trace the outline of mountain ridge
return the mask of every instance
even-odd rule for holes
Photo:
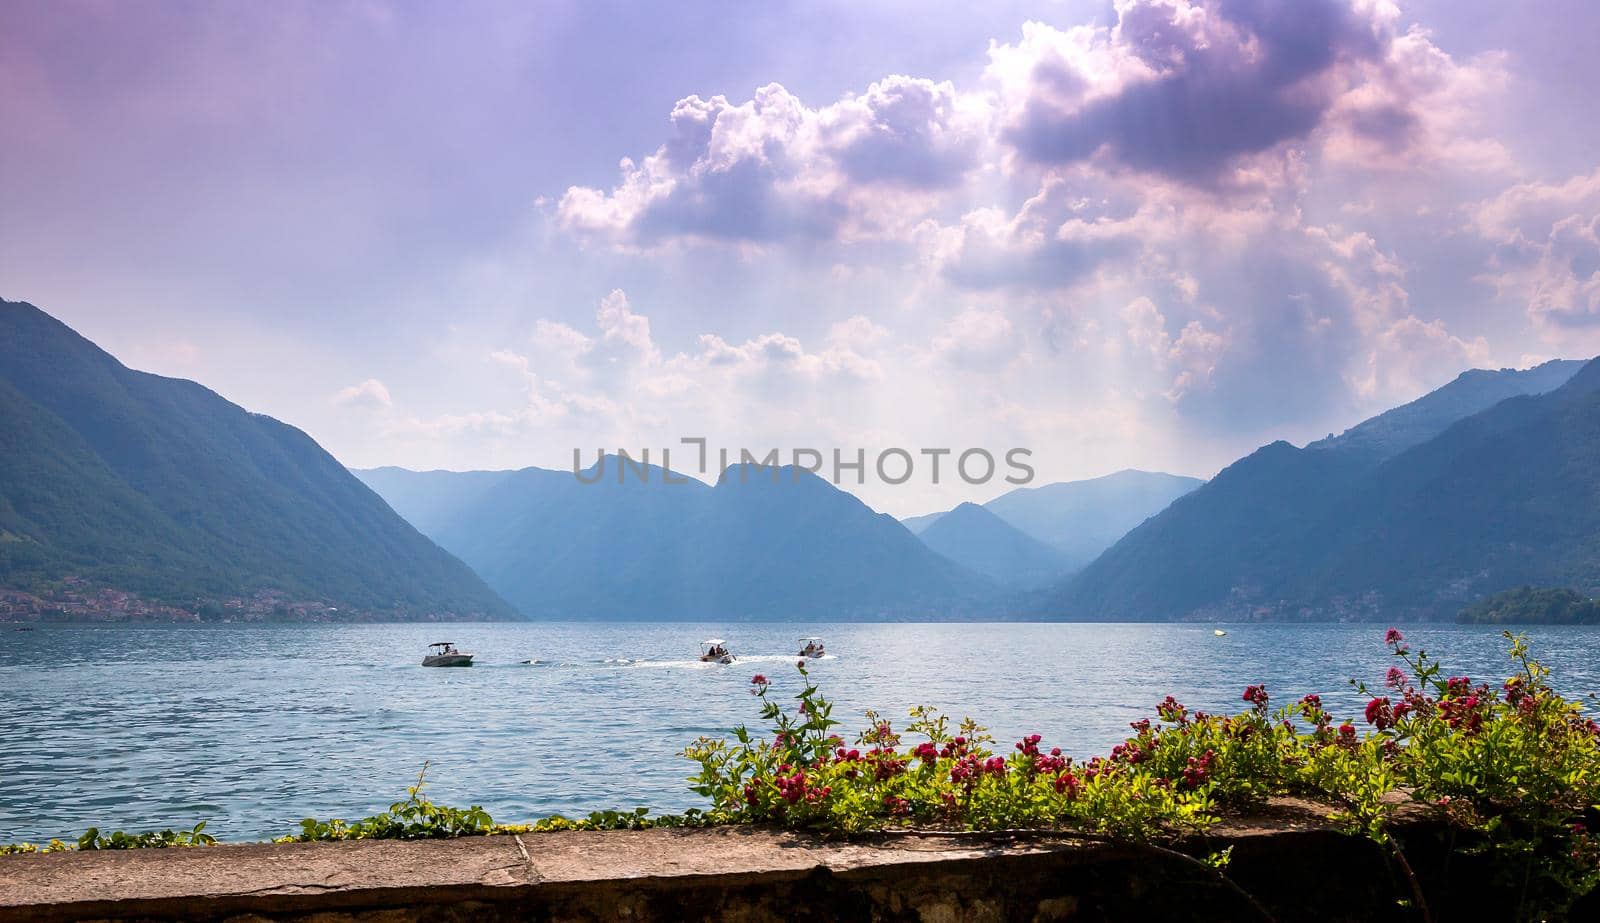
[[[1437,483],[1481,469],[1494,454],[1486,448],[1498,430],[1516,431],[1548,407],[1568,403],[1571,393],[1592,394],[1600,380],[1596,364],[1565,360],[1528,369],[1463,375],[1436,391],[1396,409],[1405,426],[1393,426],[1395,410],[1346,430],[1358,438],[1335,437],[1298,448],[1281,441],[1268,444],[1224,469],[1211,481],[1128,534],[1082,572],[1058,586],[1046,608],[1077,618],[1148,620],[1194,617],[1265,618],[1371,618],[1404,610],[1419,617],[1448,617],[1472,593],[1493,591],[1499,579],[1454,571],[1439,549],[1454,548],[1455,560],[1483,562],[1493,534],[1451,516],[1451,505],[1424,501],[1438,490]],[[1464,545],[1414,524],[1449,520],[1472,539]],[[1479,484],[1479,499],[1515,496],[1515,477]],[[1560,435],[1546,432],[1539,437],[1548,451],[1562,446]],[[1458,446],[1446,459],[1436,456],[1463,439],[1474,442],[1474,450]],[[1409,560],[1413,576],[1398,575],[1393,564]],[[1396,534],[1411,535],[1412,545],[1394,544]]]
[[[320,610],[320,617],[421,618],[512,618],[516,614],[463,564],[431,543],[303,432],[234,404],[199,383],[132,370],[54,317],[26,302],[0,301],[0,404],[11,440],[1,489],[17,541],[0,542],[0,586],[39,600],[66,592],[80,610],[87,591],[129,592],[167,612],[277,616],[293,609],[299,618]],[[98,509],[107,507],[138,515],[93,525]],[[41,474],[56,486],[46,493],[28,487]]]
[[[1005,586],[1029,589],[1064,575],[1068,569],[1068,560],[1062,552],[1031,537],[983,506],[964,502],[943,515],[918,535],[927,546],[950,560],[988,577]]]
[[[537,617],[676,620],[705,617],[763,619],[790,617],[899,619],[983,615],[998,591],[990,581],[935,554],[897,521],[811,473],[791,466],[730,465],[712,486],[692,478],[663,484],[664,469],[649,465],[646,484],[629,471],[622,482],[608,470],[616,456],[606,456],[582,473],[588,484],[569,471],[521,469],[445,520],[432,537],[458,554],[521,609]]]

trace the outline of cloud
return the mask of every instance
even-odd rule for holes
[[[1546,336],[1557,339],[1577,333],[1591,347],[1600,336],[1600,168],[1591,174],[1572,177],[1559,183],[1521,183],[1469,210],[1474,230],[1494,247],[1488,270],[1478,278],[1493,287],[1498,298],[1520,304]]]
[[[1490,350],[1486,339],[1480,336],[1469,340],[1451,334],[1441,320],[1423,321],[1412,314],[1396,319],[1372,341],[1365,375],[1356,377],[1354,383],[1358,394],[1390,400],[1398,395],[1420,394],[1445,384],[1466,368],[1483,367],[1490,364]]]
[[[1149,355],[1157,368],[1171,379],[1164,396],[1176,402],[1192,389],[1205,387],[1226,344],[1225,336],[1209,329],[1199,320],[1190,320],[1175,339],[1168,334],[1166,317],[1147,296],[1138,296],[1122,310],[1122,317],[1126,324],[1126,336],[1135,349]]]
[[[393,403],[388,388],[378,379],[370,378],[358,384],[341,389],[334,397],[334,402],[339,405],[369,411],[378,411],[391,409]]]
[[[931,341],[931,353],[956,368],[978,371],[993,371],[1005,366],[1016,358],[1021,344],[1011,320],[1001,311],[969,307],[956,314]]]
[[[1470,123],[1471,106],[1503,83],[1500,58],[1492,56],[1461,65],[1437,48],[1423,29],[1398,30],[1398,12],[1390,3],[1361,0],[1117,0],[1115,26],[1059,29],[1039,23],[1027,23],[1019,42],[991,46],[987,77],[999,87],[1002,135],[1024,162],[1045,166],[1091,162],[1102,168],[1152,174],[1220,192],[1251,183],[1257,159],[1282,155],[1290,146],[1322,143],[1346,163],[1379,154],[1384,161],[1412,163],[1419,158],[1450,157],[1480,166],[1503,165],[1507,158],[1500,146],[1478,138],[1465,150],[1458,135]]]
[[[617,288],[609,293],[601,302],[596,314],[596,321],[604,342],[620,344],[638,354],[644,362],[654,361],[659,354],[652,340],[648,318],[632,312],[625,292]]]
[[[873,235],[927,209],[934,191],[952,187],[979,164],[979,151],[984,138],[981,107],[975,100],[959,96],[951,83],[891,75],[871,85],[865,92],[819,108],[809,107],[778,83],[761,87],[750,100],[736,104],[723,97],[685,97],[671,111],[671,137],[643,161],[622,160],[620,181],[609,190],[574,185],[561,197],[556,214],[562,227],[583,236],[631,246],[648,246],[679,239],[761,244],[800,239],[829,239],[845,235]]]
[[[1485,105],[1504,91],[1509,80],[1504,54],[1489,52],[1462,63],[1435,45],[1429,31],[1415,25],[1390,37],[1381,59],[1360,62],[1352,81],[1328,112],[1322,153],[1333,164],[1366,171],[1406,171],[1435,166],[1480,173],[1510,173],[1514,168],[1514,157],[1501,142],[1487,134],[1483,116]]]
[[[1345,66],[1381,57],[1385,40],[1378,18],[1336,0],[1301,0],[1291,3],[1232,0],[1197,4],[1179,0],[1118,0],[1118,24],[1109,28],[1080,27],[1065,31],[1030,22],[1018,44],[992,47],[991,68],[1015,93],[1004,135],[1026,161],[1042,164],[1071,163],[1090,159],[1206,185],[1223,183],[1238,159],[1265,152],[1315,131],[1337,98]]]
[[[1074,186],[1059,177],[1048,177],[1039,191],[1010,216],[991,206],[964,214],[958,226],[946,229],[925,223],[921,232],[930,254],[947,278],[959,286],[977,289],[1017,288],[1042,289],[1066,287],[1090,276],[1103,261],[1127,255],[1139,248],[1133,217],[1106,214],[1105,203],[1076,194]]]

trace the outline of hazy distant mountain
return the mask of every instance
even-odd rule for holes
[[[928,528],[944,516],[946,511],[932,513],[909,517],[902,519],[900,523],[915,534],[920,535]]]
[[[1445,616],[1482,594],[1524,583],[1595,588],[1599,518],[1600,419],[1593,393],[1598,367],[1568,361],[1524,371],[1470,372],[1417,401],[1302,449],[1278,441],[1242,459],[1132,532],[1058,591],[1048,609],[1070,618],[1159,619],[1199,615],[1283,618]]]
[[[964,503],[939,517],[920,533],[921,540],[931,549],[968,569],[989,577],[1004,585],[1022,588],[1040,585],[1065,575],[1070,568],[1063,553],[1027,535],[984,507],[971,503]]]
[[[477,576],[414,529],[305,434],[270,417],[247,412],[194,382],[132,371],[58,321],[29,304],[0,301],[0,587],[53,598],[69,586],[75,595],[114,589],[173,606],[220,615],[219,600],[281,590],[287,602],[317,602],[351,616],[412,618],[511,617],[514,613]]]
[[[1172,501],[1205,483],[1195,478],[1128,469],[1098,478],[1018,488],[984,504],[985,508],[1016,529],[1059,552],[1063,573],[1086,565],[1135,526],[1168,506]],[[947,514],[943,512],[908,518],[902,522],[920,536]]]
[[[1175,500],[1205,483],[1197,478],[1128,469],[1094,479],[1017,488],[985,504],[988,509],[1022,531],[1064,552],[1068,567],[1077,568],[1087,564],[1134,527],[1169,506]]]
[[[397,512],[420,531],[428,535],[447,524],[457,511],[472,503],[497,484],[519,473],[511,470],[458,472],[441,470],[419,472],[397,467],[381,467],[373,469],[352,471],[356,476],[381,496]]]
[[[439,514],[429,534],[472,566],[520,610],[534,617],[626,619],[752,618],[935,618],[980,614],[996,590],[991,583],[932,552],[899,523],[813,475],[790,468],[731,467],[714,487],[692,479],[680,484],[664,484],[662,468],[648,467],[648,484],[631,474],[619,484],[614,456],[584,473],[586,484],[569,472],[532,468],[507,474],[474,495],[450,515]],[[403,497],[428,482],[469,477],[473,473],[358,472],[377,489]]]

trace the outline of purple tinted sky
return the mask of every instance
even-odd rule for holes
[[[198,379],[243,405],[299,424],[348,464],[462,468],[568,464],[573,446],[660,446],[694,434],[727,446],[1032,447],[1042,477],[1063,480],[1134,466],[1205,475],[1266,440],[1314,438],[1444,382],[1462,369],[1600,353],[1600,70],[1591,53],[1600,11],[1588,2],[1165,0],[1009,3],[38,3],[0,4],[0,296],[36,302],[136,367]],[[935,488],[922,481],[858,489],[875,506],[904,515],[996,491]]]

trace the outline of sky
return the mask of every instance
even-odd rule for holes
[[[844,484],[877,509],[904,516],[994,497],[1010,485],[931,479],[923,450],[1028,450],[1038,484],[1140,468],[1206,477],[1267,441],[1316,439],[1447,382],[1462,370],[1600,355],[1600,60],[1592,53],[1600,6],[1585,1],[1149,0],[965,3],[776,2],[143,3],[0,0],[0,296],[38,304],[135,368],[198,380],[234,402],[302,427],[346,465],[455,469],[571,466],[574,450],[670,448],[682,468],[696,436],[713,448],[868,453],[866,484]],[[870,461],[893,447],[919,461],[910,481],[885,484]]]

